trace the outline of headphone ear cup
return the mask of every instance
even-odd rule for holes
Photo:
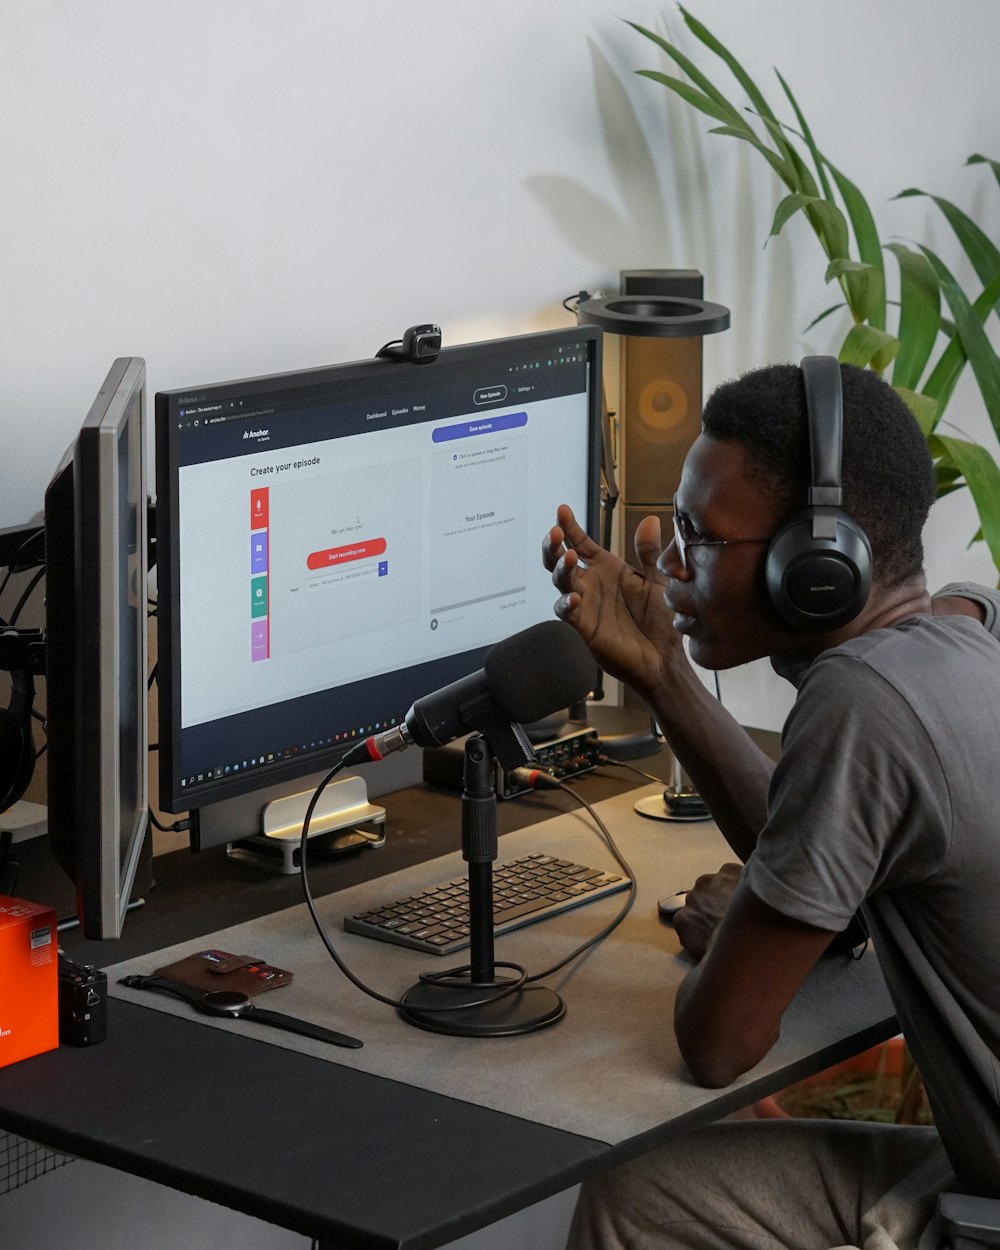
[[[872,570],[871,549],[865,533],[847,513],[836,511],[836,539],[813,538],[813,509],[807,509],[791,517],[775,534],[768,548],[765,565],[766,588],[771,602],[783,620],[797,629],[814,630],[835,628],[846,624],[860,613],[870,593]]]

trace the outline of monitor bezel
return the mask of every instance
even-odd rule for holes
[[[175,555],[179,548],[177,432],[171,409],[180,401],[210,402],[215,391],[229,398],[286,390],[291,381],[303,387],[336,385],[348,390],[353,382],[365,387],[381,377],[392,377],[394,385],[408,374],[425,381],[432,371],[455,367],[576,343],[585,344],[588,356],[588,491],[586,525],[590,533],[597,532],[600,497],[603,405],[602,334],[596,327],[572,327],[445,347],[433,363],[373,359],[160,391],[155,394],[155,432],[157,504],[157,637],[159,706],[159,803],[165,810],[177,813],[192,809],[189,796],[180,788],[175,761],[181,757],[180,662],[177,644],[177,624],[180,619],[180,587]],[[339,744],[298,759],[275,762],[265,772],[219,778],[199,791],[198,806],[209,805],[327,770],[345,753],[347,745]],[[469,671],[475,670],[487,648],[472,657]]]
[[[145,361],[135,356],[115,360],[75,439],[52,480],[46,496],[46,559],[50,577],[71,579],[71,585],[54,588],[47,604],[47,664],[49,687],[49,781],[51,814],[53,785],[72,785],[69,801],[54,805],[63,814],[50,823],[51,852],[77,887],[77,918],[87,939],[119,938],[149,825],[146,588],[145,579],[147,542]],[[120,591],[121,564],[129,558],[121,543],[119,443],[127,437],[131,469],[136,475],[135,532],[128,537],[135,550],[136,687],[135,810],[126,826],[120,808],[122,718],[119,703]],[[52,681],[67,683],[61,697],[52,698]],[[52,612],[67,616],[52,626]],[[50,511],[64,509],[60,524]],[[71,486],[69,498],[54,498]],[[72,553],[57,547],[72,542]]]

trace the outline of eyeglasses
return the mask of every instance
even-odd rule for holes
[[[711,546],[723,546],[741,543],[751,543],[770,542],[772,536],[725,539],[717,539],[707,538],[699,535],[688,516],[678,510],[675,496],[672,503],[673,511],[673,527],[674,539],[681,565],[686,571],[688,567],[687,550],[690,547]]]

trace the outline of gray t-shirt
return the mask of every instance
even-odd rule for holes
[[[842,930],[862,905],[902,1028],[925,1083],[935,1121],[964,1190],[1000,1198],[1000,594],[976,586],[950,586],[945,591],[974,599],[986,607],[985,628],[969,617],[920,615],[823,653],[794,678],[799,693],[783,730],[783,754],[772,779],[766,824],[743,873],[756,896],[784,914],[825,929]]]

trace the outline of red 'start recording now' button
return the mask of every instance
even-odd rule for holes
[[[386,540],[382,538],[375,538],[337,547],[312,552],[307,558],[307,565],[310,570],[319,570],[336,566],[353,561],[373,558],[386,552]]]

